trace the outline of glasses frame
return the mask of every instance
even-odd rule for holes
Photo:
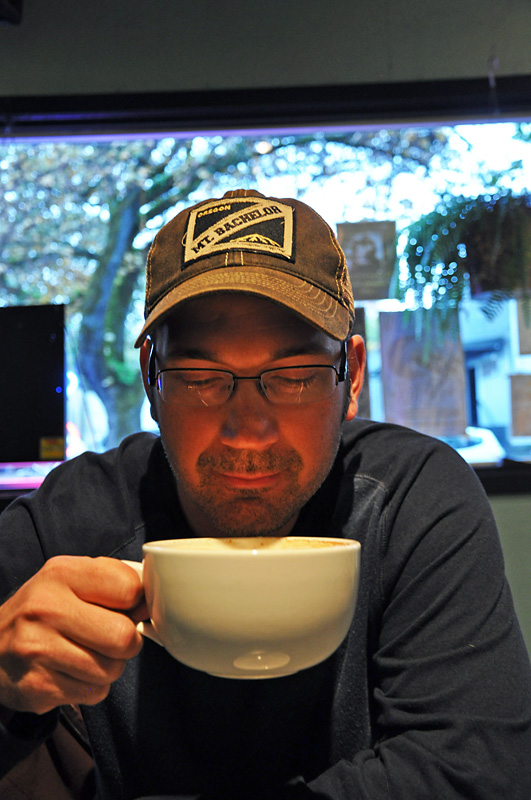
[[[214,369],[210,371],[223,373],[232,376],[232,389],[224,402],[209,405],[205,404],[206,407],[214,407],[222,405],[229,400],[234,393],[238,381],[253,381],[257,382],[264,397],[276,405],[292,405],[288,403],[279,403],[269,398],[263,383],[263,374],[301,367],[307,368],[316,367],[324,367],[332,369],[336,375],[336,386],[347,379],[348,373],[347,348],[347,340],[342,342],[339,367],[333,365],[316,363],[300,365],[292,365],[264,370],[256,376],[238,376],[229,370],[221,369]],[[156,355],[154,345],[151,351],[148,372],[150,385],[156,385],[159,395],[163,401],[172,405],[181,405],[185,408],[188,404],[173,403],[164,399],[162,394],[160,376],[169,372],[203,372],[206,368],[165,368],[158,370],[154,369]],[[189,407],[195,407],[194,403]],[[309,401],[310,403],[320,401]]]

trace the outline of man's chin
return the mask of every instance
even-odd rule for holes
[[[296,518],[282,519],[276,521],[260,519],[222,518],[217,516],[210,518],[211,525],[216,531],[216,536],[227,537],[247,537],[270,536],[278,536],[287,535],[293,527]]]
[[[294,526],[298,514],[297,510],[261,502],[255,502],[254,507],[248,502],[242,504],[235,500],[231,502],[211,504],[200,509],[210,524],[210,527],[216,531],[214,535],[228,537],[278,536],[287,535]]]

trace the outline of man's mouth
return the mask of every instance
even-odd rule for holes
[[[230,473],[215,471],[217,475],[221,478],[222,482],[229,487],[237,489],[265,489],[270,488],[276,484],[280,478],[281,472],[269,473],[257,473],[253,472],[241,473]]]
[[[277,453],[269,451],[264,453],[255,453],[251,451],[233,452],[228,451],[215,456],[211,454],[202,453],[198,460],[198,470],[206,484],[213,482],[229,490],[265,491],[274,488],[291,477],[296,478],[302,469],[302,459],[296,451],[291,451],[287,453]]]

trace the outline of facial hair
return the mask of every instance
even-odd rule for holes
[[[201,512],[218,535],[235,537],[274,535],[291,521],[295,521],[301,509],[320,486],[328,473],[329,465],[315,475],[313,481],[302,487],[298,478],[303,468],[302,458],[294,449],[285,452],[271,451],[260,453],[252,451],[222,451],[218,453],[203,452],[198,458],[197,469],[200,477],[198,489],[192,489],[180,476],[170,461],[180,494],[184,494]],[[269,496],[268,491],[244,488],[228,492],[220,491],[215,477],[218,472],[243,475],[283,473],[283,488]]]

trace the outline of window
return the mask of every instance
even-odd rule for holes
[[[368,346],[368,373],[359,413],[407,424],[449,441],[473,465],[497,465],[505,459],[531,461],[531,337],[530,258],[514,252],[531,244],[531,122],[524,120],[453,124],[319,126],[265,128],[259,131],[159,132],[144,134],[16,138],[0,142],[0,304],[66,304],[68,457],[89,448],[99,450],[115,445],[126,433],[153,426],[144,398],[133,343],[142,320],[145,257],[156,231],[180,209],[207,196],[220,196],[230,188],[251,187],[274,196],[296,196],[310,204],[335,227],[349,262],[358,312],[358,324]],[[477,260],[482,243],[486,252],[484,263]]]

